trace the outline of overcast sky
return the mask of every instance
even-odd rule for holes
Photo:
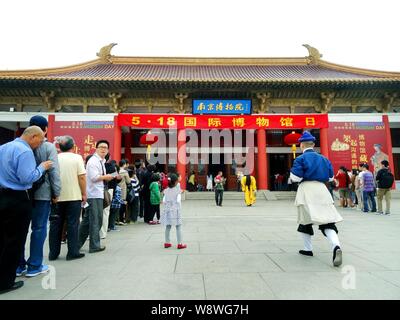
[[[302,44],[310,44],[318,49],[326,61],[363,68],[400,72],[400,36],[399,1],[343,0],[327,1],[319,0],[240,0],[192,0],[98,0],[94,1],[76,0],[1,0],[0,5],[0,70],[60,67],[96,59],[96,54],[102,46],[114,42],[118,43],[111,53],[120,56],[178,56],[201,57],[303,57],[309,54]]]

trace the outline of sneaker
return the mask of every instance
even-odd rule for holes
[[[34,277],[41,274],[46,273],[50,270],[49,269],[48,265],[42,265],[38,268],[40,269],[28,270],[27,274],[26,272],[26,277]]]
[[[26,273],[27,271],[27,270],[26,266],[23,267],[19,266],[16,271],[16,276],[19,277]]]
[[[306,256],[313,256],[313,252],[311,251],[304,250],[300,250],[299,253]]]
[[[338,246],[337,245],[334,249],[333,254],[333,265],[336,266],[336,267],[341,265],[342,263],[342,251],[340,247]]]
[[[112,228],[108,230],[111,232],[118,232],[121,230],[116,228]]]
[[[386,212],[385,215],[390,215],[390,212]]]
[[[187,248],[187,245],[185,244],[178,244],[177,247],[177,249],[183,249]]]
[[[383,212],[382,211],[378,211],[377,213],[376,211],[376,215],[383,215]]]
[[[170,243],[164,243],[164,248],[168,248],[172,246],[172,244]]]

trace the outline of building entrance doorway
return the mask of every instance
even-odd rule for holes
[[[288,189],[287,181],[290,173],[289,174],[291,163],[290,164],[291,158],[289,154],[269,154],[269,174],[270,172],[269,182],[270,190],[277,191],[287,191]]]
[[[222,171],[224,177],[226,178],[227,176],[226,167],[224,163],[224,155],[222,154],[209,154],[209,160],[208,171],[208,175],[210,174],[215,178],[219,171]]]

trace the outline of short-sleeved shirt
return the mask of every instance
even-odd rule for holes
[[[79,184],[78,176],[86,173],[83,160],[81,156],[77,154],[69,152],[65,152],[58,155],[58,159],[60,168],[61,188],[61,193],[59,199],[60,202],[67,201],[73,201],[82,200],[82,195],[81,190]]]
[[[348,188],[349,183],[350,181],[349,176],[348,178],[347,173],[343,172],[339,172],[335,177],[337,179],[338,183],[338,188],[342,189],[343,188]]]

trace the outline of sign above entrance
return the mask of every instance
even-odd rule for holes
[[[251,114],[251,100],[193,100],[193,114],[206,114],[225,115],[223,114],[238,115]]]
[[[233,129],[303,129],[328,128],[328,114],[277,115],[264,115],[226,116],[218,116],[171,114],[118,114],[118,125],[136,128],[157,129],[157,128],[166,129]]]

